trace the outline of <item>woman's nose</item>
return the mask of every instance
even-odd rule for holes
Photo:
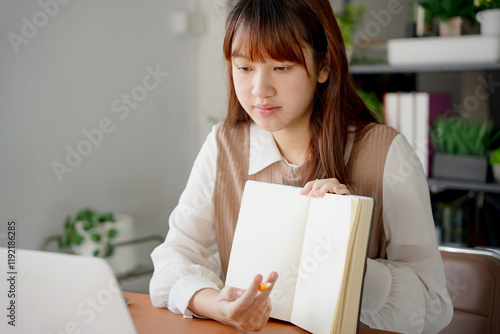
[[[273,83],[272,79],[272,75],[264,72],[265,71],[260,71],[254,75],[254,81],[252,91],[252,95],[258,98],[263,99],[269,97],[274,96],[276,92]]]

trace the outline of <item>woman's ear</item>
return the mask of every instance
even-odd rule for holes
[[[329,76],[329,72],[328,67],[324,66],[323,66],[319,69],[318,73],[318,77],[317,82],[321,84],[327,81]]]

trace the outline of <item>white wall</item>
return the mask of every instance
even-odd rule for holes
[[[18,246],[37,250],[48,235],[60,233],[65,216],[87,206],[100,211],[110,211],[130,214],[135,218],[138,236],[154,233],[166,235],[168,217],[184,187],[196,153],[199,149],[196,95],[198,48],[194,36],[176,36],[171,32],[172,11],[197,8],[195,1],[177,0],[159,1],[110,0],[62,1],[69,3],[55,6],[55,0],[26,1],[2,1],[0,8],[0,233],[5,233],[8,219],[16,219],[18,223]],[[83,142],[88,141],[82,132],[98,128],[102,121],[109,133],[89,147]],[[73,169],[66,163],[67,148],[78,149],[90,151],[79,164],[73,159]],[[169,74],[156,82],[150,77],[145,84],[152,90],[144,90],[143,80],[148,74],[148,68]],[[134,110],[121,101],[122,94],[132,94],[138,99]],[[70,167],[72,172],[63,173],[59,179],[53,169],[54,161]],[[10,32],[25,40],[15,48],[9,40]],[[25,28],[33,23],[38,24],[37,32]],[[52,4],[45,11],[41,8],[40,3]],[[5,245],[5,235],[0,235],[0,246]]]
[[[216,0],[210,1],[202,0],[199,8],[203,11],[206,23],[204,33],[199,37],[198,46],[200,51],[197,64],[199,76],[198,81],[198,105],[197,109],[200,113],[199,124],[200,128],[200,132],[199,142],[203,142],[213,125],[225,117],[227,109],[227,83],[225,67],[225,60],[223,56],[222,47],[224,36],[226,18],[228,13],[227,0]]]

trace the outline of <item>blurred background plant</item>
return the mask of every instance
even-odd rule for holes
[[[369,92],[361,89],[357,89],[356,91],[360,97],[371,111],[379,123],[383,123],[383,103],[382,103],[374,92]]]
[[[500,0],[475,0],[474,3],[475,6],[478,11],[490,9],[493,9],[500,8]]]
[[[345,46],[349,60],[355,47],[353,35],[359,25],[362,21],[366,7],[365,3],[361,3],[356,6],[351,4],[347,4],[344,6],[344,10],[340,13],[334,10],[337,22],[341,31]]]
[[[495,148],[497,149],[493,150],[490,156],[489,160],[489,164],[490,164],[492,168],[493,176],[495,183],[500,183],[500,148]]]
[[[431,139],[436,153],[475,156],[482,157],[486,157],[491,144],[497,140],[500,136],[500,132],[493,134],[493,124],[490,122],[468,121],[458,117],[438,117],[435,121],[430,133]]]
[[[117,236],[118,231],[114,228],[106,229],[103,224],[115,223],[114,215],[110,213],[101,214],[88,208],[86,208],[79,211],[73,220],[71,216],[67,216],[64,225],[64,231],[58,241],[59,248],[65,251],[75,253],[77,248],[85,242],[86,238],[94,243],[96,247],[93,252],[93,256],[107,258],[112,256],[114,252],[114,248],[110,242]]]
[[[456,17],[460,17],[471,22],[476,22],[475,15],[477,10],[473,0],[428,0],[420,4],[424,9],[429,12],[432,17],[436,17],[442,20],[450,19]]]
[[[493,150],[491,154],[489,159],[490,165],[500,165],[500,148],[496,148],[498,149]]]

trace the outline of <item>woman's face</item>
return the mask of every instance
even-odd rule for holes
[[[270,132],[277,132],[283,130],[300,130],[307,129],[313,108],[313,101],[317,83],[322,83],[326,81],[329,74],[325,71],[317,72],[311,48],[304,48],[303,52],[306,59],[307,69],[298,64],[291,62],[280,62],[273,59],[267,59],[263,62],[253,62],[248,58],[245,49],[240,49],[236,55],[234,51],[238,45],[238,35],[233,42],[232,73],[235,90],[238,100],[248,114],[259,127]]]

